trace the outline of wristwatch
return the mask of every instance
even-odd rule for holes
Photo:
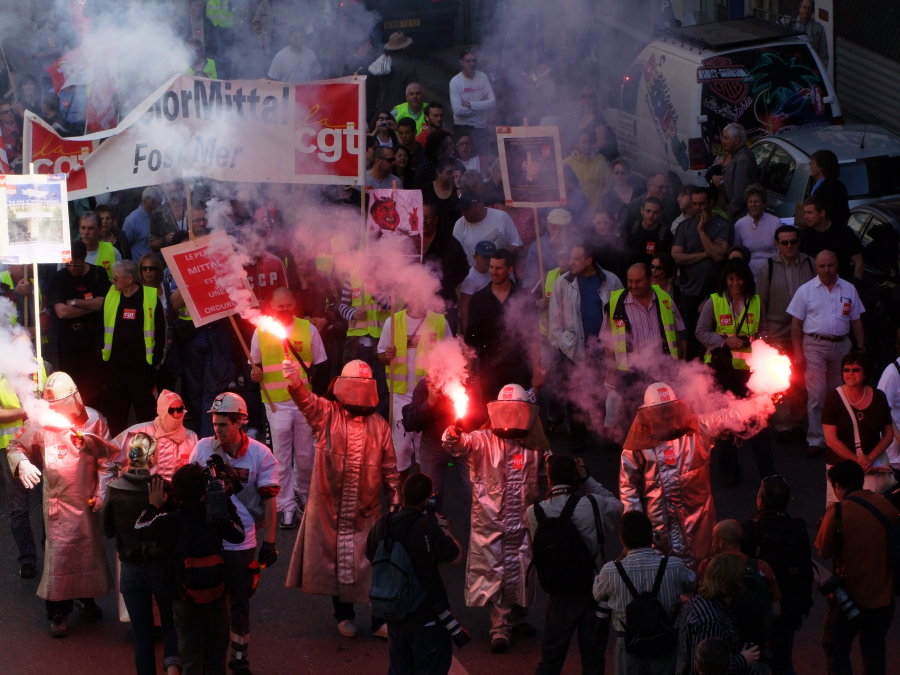
[[[69,301],[70,306],[75,307],[76,305],[76,299],[73,299]]]

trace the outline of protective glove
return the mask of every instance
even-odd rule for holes
[[[97,493],[90,501],[91,507],[93,512],[95,513],[99,512],[102,508],[104,502],[102,497]]]
[[[264,542],[259,550],[258,559],[261,568],[265,568],[273,565],[277,562],[278,553],[274,543]]]
[[[30,489],[36,486],[40,481],[42,475],[40,470],[27,459],[22,459],[19,463],[17,469],[19,478],[21,482],[26,489]]]
[[[292,388],[296,388],[301,384],[300,368],[299,363],[285,359],[282,363],[283,371],[283,377],[290,382]]]

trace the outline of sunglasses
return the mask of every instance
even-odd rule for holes
[[[11,109],[7,109],[3,110],[0,110],[0,114],[13,114],[13,110]]]
[[[842,369],[844,373],[858,373],[862,372],[863,369],[859,367],[854,367],[852,368],[846,367]]]
[[[185,411],[185,407],[186,406],[183,405],[176,407],[170,407],[168,408],[168,412],[170,415],[183,413]]]
[[[658,265],[650,264],[650,269],[660,271],[664,270],[664,266]]]
[[[143,271],[151,271],[158,270],[159,268],[155,266],[142,266],[141,269]]]
[[[797,239],[794,239],[790,240],[784,240],[777,242],[782,246],[795,246],[799,244],[799,240]]]
[[[381,157],[383,158],[378,158],[381,159],[387,162],[392,163],[395,161],[395,157]]]

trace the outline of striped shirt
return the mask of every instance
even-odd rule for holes
[[[353,321],[353,314],[357,308],[352,306],[352,296],[351,283],[348,278],[344,284],[342,290],[340,303],[338,310],[343,319],[349,322]],[[384,310],[390,310],[390,294],[386,293],[375,293],[372,297],[379,306]]]
[[[663,340],[660,322],[660,314],[655,293],[651,292],[651,301],[647,309],[640,303],[635,301],[631,293],[626,291],[620,299],[624,304],[630,330],[626,331],[626,348],[628,353],[641,352],[646,348],[658,353],[662,350]],[[603,344],[612,345],[611,328],[611,319],[608,306],[604,316],[599,338]],[[672,306],[676,332],[680,333],[685,330],[685,325],[677,307],[673,301]]]
[[[754,672],[740,653],[743,645],[732,614],[720,601],[709,601],[698,595],[685,605],[679,625],[679,640],[676,669],[676,675],[697,675],[695,656],[698,644],[705,639],[712,637],[722,638],[728,643],[732,653],[731,664],[728,671],[728,675],[741,675],[745,673]]]
[[[594,583],[593,593],[596,601],[607,601],[612,610],[612,619],[616,631],[625,631],[624,619],[627,605],[634,599],[624,582],[613,561],[603,566]],[[669,616],[674,616],[678,608],[681,593],[696,590],[696,576],[681,559],[670,556],[663,578],[657,598]],[[634,587],[640,592],[651,590],[663,556],[658,551],[648,548],[641,548],[630,551],[621,562]]]

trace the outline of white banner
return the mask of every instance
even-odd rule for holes
[[[69,173],[69,200],[111,191],[154,185],[193,176],[202,176],[222,181],[300,183],[351,185],[365,180],[365,75],[297,85],[264,80],[219,81],[179,74],[135,109],[116,128],[76,139],[63,139],[29,113],[24,124],[24,160],[35,164],[36,173],[49,173],[62,164]]]
[[[62,175],[37,176],[31,175],[1,175],[0,180],[0,262],[8,264],[71,262],[69,219],[65,179]]]

